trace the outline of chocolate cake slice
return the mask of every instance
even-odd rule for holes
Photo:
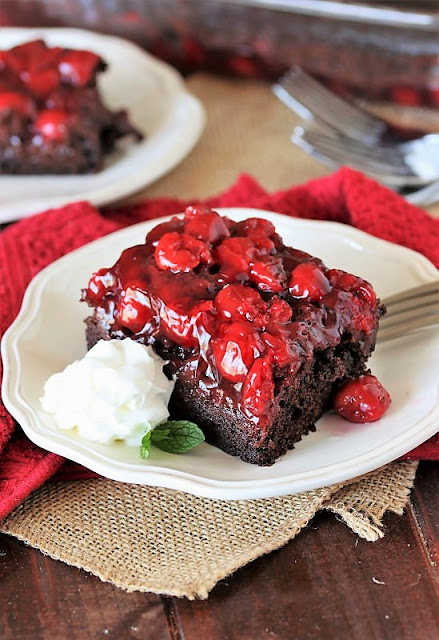
[[[321,260],[300,250],[285,246],[271,222],[257,218],[234,222],[205,207],[191,205],[182,216],[158,225],[148,234],[144,243],[125,250],[113,267],[101,269],[92,275],[81,297],[94,311],[86,320],[86,335],[89,348],[100,339],[122,339],[127,337],[153,347],[160,356],[169,361],[168,370],[177,379],[169,408],[173,417],[191,419],[203,429],[207,441],[248,462],[269,466],[304,435],[315,428],[315,423],[328,407],[340,382],[360,376],[373,349],[382,308],[370,284],[361,278],[337,269],[327,269]]]
[[[113,150],[116,141],[127,134],[141,140],[142,136],[129,122],[125,111],[113,112],[103,102],[96,84],[97,75],[106,69],[106,63],[95,52],[49,47],[41,40],[36,40],[0,52],[0,174],[76,174],[93,173],[102,169],[105,155]]]

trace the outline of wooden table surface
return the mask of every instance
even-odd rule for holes
[[[389,515],[385,517],[386,533],[383,539],[374,543],[363,541],[330,513],[319,513],[307,528],[284,548],[259,559],[219,583],[204,602],[140,593],[127,593],[85,572],[51,559],[8,536],[0,535],[0,639],[5,640],[86,640],[95,638],[165,640],[303,640],[307,639],[338,640],[346,638],[353,640],[437,640],[439,636],[439,463],[425,462],[420,465],[410,503],[403,516]]]
[[[385,537],[376,543],[363,541],[331,513],[320,512],[305,530],[285,547],[253,562],[218,584],[204,602],[140,593],[127,593],[85,572],[49,558],[11,537],[0,534],[0,640],[86,640],[99,638],[157,640],[303,640],[307,639],[336,640],[439,640],[439,463],[424,463],[420,465],[410,503],[403,516],[385,515]],[[290,115],[271,97],[269,87],[241,85],[203,78],[195,78],[190,86],[207,107],[209,126],[196,150],[180,168],[146,191],[145,196],[173,195],[202,197],[219,192],[233,181],[238,171],[247,171],[272,190],[298,182],[327,173],[319,164],[289,145],[287,133],[293,125]],[[242,142],[241,132],[249,129],[243,119],[257,107],[265,114],[266,135]],[[220,129],[226,131],[231,128],[227,163],[221,161],[210,151],[224,141],[214,133]],[[276,157],[282,160],[271,169],[273,153],[266,152],[268,143],[277,151]],[[194,191],[193,176],[198,176],[198,191]],[[430,211],[439,216],[439,204]]]

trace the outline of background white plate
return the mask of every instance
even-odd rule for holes
[[[150,221],[116,232],[61,258],[37,275],[28,288],[18,317],[4,337],[2,347],[4,366],[3,399],[8,410],[19,422],[30,439],[42,447],[72,459],[107,477],[122,481],[168,487],[208,497],[228,499],[255,498],[288,494],[320,487],[349,479],[388,463],[427,439],[439,429],[439,327],[421,331],[414,335],[379,345],[370,362],[372,370],[389,390],[393,400],[389,411],[379,422],[363,425],[352,424],[333,414],[326,414],[318,423],[317,431],[309,435],[271,467],[262,468],[246,463],[204,443],[187,454],[173,455],[154,449],[150,459],[143,462],[137,449],[120,444],[101,446],[79,440],[74,433],[59,432],[48,415],[41,410],[39,399],[46,379],[86,352],[83,320],[88,314],[88,306],[78,303],[79,293],[94,270],[114,263],[123,249],[143,241],[145,235],[158,221]],[[372,282],[381,297],[437,278],[438,273],[434,266],[420,254],[375,238],[352,228],[336,223],[300,220],[252,209],[225,209],[221,212],[238,221],[251,216],[261,216],[271,220],[286,243],[322,257],[328,266],[346,269],[364,277]]]
[[[98,82],[104,101],[112,110],[127,109],[131,122],[146,134],[144,140],[138,143],[129,138],[123,139],[107,160],[104,168],[100,173],[80,176],[0,176],[0,224],[50,208],[81,199],[87,200],[96,205],[102,205],[132,193],[152,183],[180,163],[193,147],[201,134],[205,121],[204,111],[199,101],[187,91],[180,75],[173,68],[150,55],[126,40],[83,30],[56,28],[25,29],[21,28],[2,28],[0,32],[0,48],[8,49],[18,44],[38,38],[44,39],[48,45],[90,50],[102,56],[108,64],[107,70],[98,76]]]

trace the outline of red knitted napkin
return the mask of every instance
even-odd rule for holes
[[[268,193],[249,176],[242,175],[233,186],[224,193],[208,200],[206,204],[215,207],[246,206],[270,210],[301,218],[332,220],[352,225],[374,235],[421,252],[439,267],[439,220],[431,218],[427,213],[409,204],[397,195],[362,175],[349,169],[343,169],[328,177],[272,194]],[[76,203],[22,220],[10,226],[0,234],[0,298],[2,305],[0,316],[0,331],[2,335],[18,313],[26,286],[41,269],[63,255],[99,237],[128,225],[156,217],[182,212],[188,203],[174,199],[162,198],[126,207],[100,212],[86,202]],[[59,456],[43,451],[31,443],[22,433],[4,407],[0,404],[0,520],[30,493],[60,469],[64,462]],[[439,435],[409,454],[409,459],[439,459]],[[61,477],[83,477],[88,474],[83,470],[68,464]]]

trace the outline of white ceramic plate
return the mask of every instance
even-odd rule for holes
[[[46,379],[86,353],[83,319],[88,315],[88,307],[78,302],[79,292],[94,270],[114,263],[123,249],[143,241],[145,235],[158,221],[149,221],[109,235],[62,258],[37,275],[28,288],[18,317],[3,339],[2,350],[4,364],[3,397],[6,407],[22,426],[29,438],[42,447],[76,461],[105,476],[120,481],[163,486],[213,498],[240,499],[284,495],[320,487],[349,479],[388,463],[427,439],[437,431],[439,423],[439,327],[379,345],[370,362],[372,369],[391,393],[393,401],[387,414],[379,422],[359,426],[345,421],[336,415],[326,414],[318,423],[317,432],[308,435],[292,450],[270,467],[263,468],[243,462],[205,443],[184,455],[172,455],[155,449],[149,460],[142,460],[137,449],[120,444],[101,446],[79,440],[74,433],[60,432],[41,409],[39,400]],[[272,221],[286,243],[322,257],[328,266],[347,269],[372,281],[380,296],[390,295],[411,286],[437,279],[438,272],[432,264],[418,253],[378,239],[344,225],[326,222],[305,221],[251,209],[227,209],[222,212],[237,221],[252,216],[262,216]]]
[[[114,110],[127,108],[131,122],[146,134],[144,140],[138,143],[129,138],[122,140],[107,160],[104,169],[96,174],[81,176],[0,176],[0,223],[11,221],[51,207],[55,207],[80,199],[88,200],[96,205],[102,205],[128,195],[152,183],[180,163],[196,143],[204,127],[205,117],[204,111],[199,101],[187,91],[181,77],[173,68],[153,57],[128,41],[119,38],[82,30],[55,28],[26,29],[22,28],[0,28],[0,48],[7,49],[18,44],[42,37],[48,45],[91,50],[102,56],[108,63],[108,69],[98,77],[98,82],[103,98],[108,106]]]

